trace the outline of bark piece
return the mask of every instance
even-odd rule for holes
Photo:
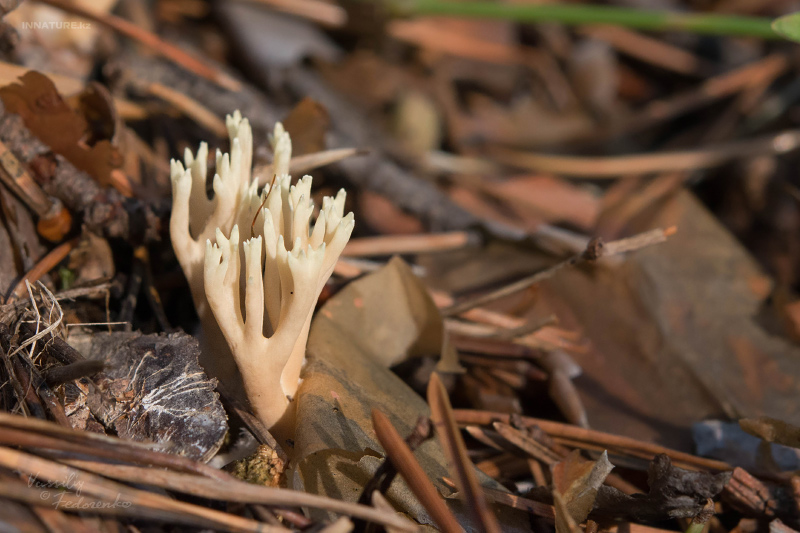
[[[113,426],[120,437],[137,441],[151,441],[167,444],[167,451],[199,460],[208,461],[219,448],[227,430],[227,418],[215,390],[216,380],[208,379],[198,363],[199,343],[192,337],[182,333],[163,335],[143,335],[139,333],[118,332],[92,334],[83,353],[90,359],[103,359],[106,369],[96,377],[95,381],[103,395],[103,404],[92,408],[106,426]]]

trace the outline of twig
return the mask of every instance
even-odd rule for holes
[[[293,175],[307,173],[318,168],[339,162],[348,158],[369,153],[368,150],[356,148],[339,148],[295,156],[290,159],[289,166],[289,173]],[[272,164],[254,168],[253,174],[259,177],[259,185],[262,186],[266,185],[274,174],[272,170]]]
[[[386,457],[382,463],[376,470],[372,477],[364,486],[357,502],[357,503],[366,505],[372,502],[373,504],[376,497],[388,491],[398,473],[397,469],[390,458]],[[412,431],[404,441],[412,453],[426,440],[432,437],[432,430],[429,417],[423,415],[419,417],[417,423]],[[354,524],[354,531],[358,533],[362,532],[366,530],[366,523],[362,520],[357,520]]]
[[[665,241],[667,237],[675,232],[675,228],[656,229],[628,238],[607,243],[598,238],[591,240],[584,251],[569,258],[549,268],[510,284],[490,293],[455,304],[443,309],[442,313],[447,316],[458,315],[472,309],[511,295],[526,289],[551,277],[564,268],[574,266],[582,263],[595,261],[600,258],[638,249]]]
[[[476,331],[471,333],[462,332],[462,334],[484,340],[512,341],[520,337],[524,337],[532,334],[544,327],[557,324],[559,319],[554,315],[550,315],[538,321],[526,321],[519,326],[511,328],[507,328],[497,327],[481,332]],[[448,322],[449,325],[454,322]]]
[[[562,457],[537,441],[509,425],[501,422],[494,422],[493,427],[504,439],[531,457],[540,461],[546,465],[551,466],[564,458]]]
[[[12,380],[16,375],[16,379],[19,383],[20,387],[23,392],[23,397],[30,413],[38,419],[46,419],[46,413],[43,405],[40,399],[36,394],[33,386],[31,382],[30,375],[25,372],[25,368],[18,357],[9,357],[13,369]],[[2,442],[4,435],[0,434],[0,443]]]
[[[533,515],[545,518],[548,522],[553,523],[555,518],[554,506],[550,505],[519,496],[514,495],[503,491],[487,487],[481,487],[487,498],[495,503],[528,512]],[[443,481],[455,489],[455,484],[451,479],[444,478]]]
[[[231,479],[230,475],[201,463],[179,456],[149,449],[143,444],[93,433],[64,428],[45,421],[25,418],[0,412],[0,439],[9,444],[20,445],[24,442],[30,445],[58,450],[73,450],[93,453],[100,457],[109,457],[121,460],[171,468],[196,473],[218,481]]]
[[[62,366],[52,366],[45,371],[43,376],[48,386],[52,387],[96,374],[103,370],[105,364],[100,360],[85,360]]]
[[[542,351],[523,344],[507,341],[499,341],[498,339],[484,338],[480,338],[458,334],[450,336],[450,341],[457,348],[459,352],[478,353],[490,356],[519,359],[534,360],[540,360],[542,356]]]
[[[733,94],[764,83],[767,79],[773,79],[789,68],[789,60],[781,53],[774,53],[760,59],[706,80],[694,88],[648,104],[642,110],[603,133],[604,137],[640,132],[671,119]]]
[[[551,277],[561,269],[579,264],[588,261],[594,261],[602,254],[603,244],[601,239],[593,239],[583,252],[575,255],[549,268],[510,284],[490,293],[455,304],[442,310],[444,316],[455,316],[473,308],[478,307],[524,290],[542,281]]]
[[[665,229],[656,229],[648,231],[629,237],[609,242],[604,244],[604,255],[611,256],[636,250],[655,244],[662,243],[666,241],[668,237],[676,233],[677,228],[673,226]]]
[[[9,147],[0,141],[0,181],[30,208],[34,211],[39,219],[37,226],[38,233],[52,242],[58,242],[69,232],[72,222],[72,216],[62,203],[47,196],[25,167],[17,158]]]

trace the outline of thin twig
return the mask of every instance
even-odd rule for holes
[[[626,239],[604,243],[599,239],[593,239],[582,253],[573,256],[549,268],[510,284],[490,293],[455,304],[443,309],[442,313],[446,316],[453,316],[519,292],[550,278],[562,269],[587,262],[595,261],[600,258],[634,250],[666,241],[667,237],[675,232],[675,228],[655,229]]]

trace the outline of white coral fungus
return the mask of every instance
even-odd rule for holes
[[[315,206],[311,198],[312,177],[305,176],[292,186],[288,170],[291,153],[291,140],[281,125],[277,123],[272,140],[275,176],[272,183],[259,192],[257,188],[258,178],[251,178],[253,140],[250,125],[238,112],[225,118],[232,146],[230,155],[217,152],[213,184],[214,198],[209,200],[206,194],[207,145],[202,143],[195,158],[187,149],[183,163],[172,160],[173,207],[170,230],[174,250],[191,286],[193,298],[206,335],[211,340],[221,332],[241,374],[247,396],[255,413],[266,426],[286,435],[292,433],[293,415],[292,400],[297,390],[313,310],[319,296],[351,234],[354,225],[353,214],[344,215],[345,191],[341,189],[335,197],[326,197],[312,228],[311,221]],[[216,361],[225,357],[226,347],[218,346],[212,356]],[[243,255],[239,251],[240,231],[255,234],[242,243]],[[226,373],[218,367],[214,374],[225,382]]]

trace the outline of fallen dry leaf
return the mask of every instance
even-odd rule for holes
[[[20,77],[19,82],[0,87],[0,96],[7,112],[19,114],[31,132],[55,152],[63,156],[79,169],[85,171],[102,185],[107,186],[115,183],[111,173],[122,165],[122,157],[108,139],[99,140],[92,145],[87,144],[93,135],[85,118],[69,107],[52,82],[47,76],[35,71],[30,71]],[[98,100],[93,98],[84,100],[86,102]]]
[[[591,461],[583,459],[578,450],[574,450],[566,459],[556,464],[553,468],[553,495],[556,502],[561,501],[564,505],[556,504],[556,527],[557,533],[572,533],[575,529],[574,525],[579,524],[586,520],[594,505],[600,487],[608,475],[614,467],[609,461],[605,450],[598,461]],[[562,516],[565,511],[569,516]]]

